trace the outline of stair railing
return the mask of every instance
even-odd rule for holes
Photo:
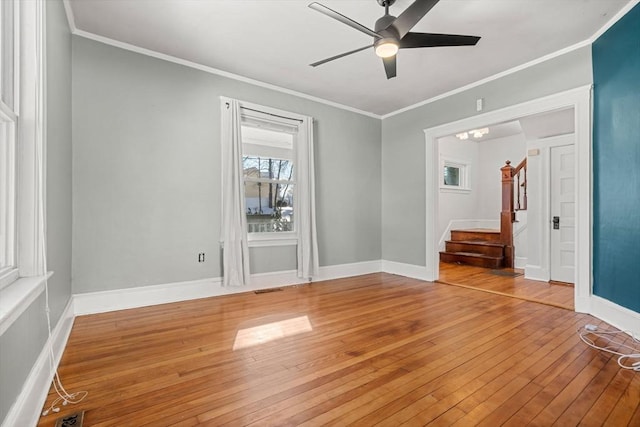
[[[500,225],[501,243],[505,245],[504,261],[505,267],[514,268],[513,224],[516,220],[515,213],[516,210],[526,210],[527,206],[527,161],[526,157],[514,168],[508,159],[505,165],[501,168],[502,192],[502,208],[500,216]],[[514,184],[514,177],[517,184]]]

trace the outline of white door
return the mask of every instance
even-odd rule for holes
[[[550,280],[574,283],[575,257],[575,158],[573,145],[551,147],[551,174],[550,178],[551,190],[551,216],[549,224],[551,231],[551,248],[550,252],[551,260]]]

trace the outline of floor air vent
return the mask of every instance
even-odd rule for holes
[[[270,293],[273,292],[282,291],[282,288],[269,288],[271,289],[267,289],[257,290],[253,292],[256,294]]]
[[[55,427],[82,427],[84,415],[84,411],[81,411],[58,418],[56,422]]]

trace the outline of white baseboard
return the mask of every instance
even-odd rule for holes
[[[50,372],[49,357],[49,347],[51,343],[53,350],[53,366],[57,367],[60,361],[73,325],[74,317],[73,299],[70,299],[44,348],[39,355],[24,384],[21,392],[2,423],[2,427],[27,426],[36,426],[39,418],[53,378],[53,372]]]
[[[221,278],[214,278],[122,289],[77,294],[73,295],[75,315],[85,315],[169,303],[216,296],[253,291],[263,289],[306,283],[306,279],[298,278],[295,270],[268,273],[252,274],[250,284],[246,286],[230,287],[223,287]],[[319,276],[316,281],[367,274],[381,271],[381,261],[369,261],[365,262],[321,267]]]
[[[408,264],[385,260],[382,260],[382,271],[386,273],[395,274],[426,281],[431,281],[435,280],[433,271],[430,271],[427,267]]]
[[[382,261],[377,260],[375,261],[369,261],[354,263],[320,267],[320,274],[317,280],[330,280],[361,275],[382,272]]]
[[[525,273],[524,275],[526,279],[548,282],[549,280],[549,272],[548,270],[536,265],[525,265]]]
[[[524,269],[526,268],[527,258],[525,257],[517,257],[516,255],[514,262],[514,267],[518,269]]]
[[[631,331],[637,334],[640,334],[640,313],[635,312],[596,295],[592,295],[590,299],[590,314],[600,319],[621,330]]]
[[[198,280],[130,288],[75,294],[73,296],[74,301],[75,315],[85,315],[168,303],[208,297],[221,294],[221,280],[216,278]]]

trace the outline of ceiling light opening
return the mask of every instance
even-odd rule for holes
[[[482,138],[483,136],[488,134],[489,132],[489,128],[479,128],[481,129],[476,129],[470,130],[466,132],[462,132],[455,135],[458,139],[463,140],[467,140],[471,136],[476,139]]]
[[[482,129],[477,129],[469,131],[469,133],[473,135],[474,138],[480,138],[489,133],[489,129],[487,128],[480,128]]]

